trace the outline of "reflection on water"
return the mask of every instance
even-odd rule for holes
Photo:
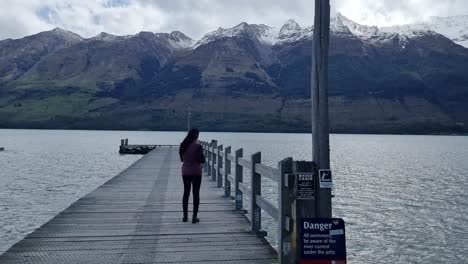
[[[350,263],[465,263],[468,256],[468,177],[468,137],[426,136],[344,135],[331,135],[331,152],[335,181],[334,216],[344,218],[347,224],[347,234],[348,258]],[[0,145],[5,146],[7,151],[0,153],[0,253],[22,237],[35,229],[73,202],[115,175],[135,161],[140,156],[120,156],[117,151],[120,138],[130,138],[130,143],[169,144],[179,144],[184,134],[179,132],[72,131],[23,130],[0,130]],[[226,146],[243,147],[245,156],[262,150],[262,161],[272,166],[285,157],[291,156],[296,159],[311,160],[311,135],[301,134],[205,133],[201,137],[207,141],[214,138]],[[276,186],[273,182],[263,181],[263,193],[272,200],[276,197]],[[265,227],[274,241],[274,223],[265,217]]]

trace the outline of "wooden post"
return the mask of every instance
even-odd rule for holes
[[[203,154],[206,158],[207,157],[206,150],[207,146],[206,148],[206,142],[202,141],[200,141],[201,146],[202,145]],[[206,173],[207,163],[204,163],[202,167],[204,172]]]
[[[257,152],[251,156],[251,188],[252,196],[250,200],[251,202],[251,211],[250,209],[251,217],[251,225],[252,231],[257,232],[261,231],[261,209],[256,203],[257,199],[257,195],[261,196],[261,175],[256,172],[255,168],[255,164],[261,163],[261,152]]]
[[[207,175],[208,177],[211,176],[211,164],[210,166],[211,160],[211,154],[210,150],[211,152],[212,143],[208,143],[207,146],[207,156],[206,154],[207,160],[207,167],[206,165]]]
[[[238,160],[243,157],[243,148],[236,150],[235,155],[235,206],[237,210],[242,210],[243,206],[243,194],[240,190],[239,187],[239,183],[243,183],[243,167],[239,164]]]
[[[214,140],[212,142],[212,159],[211,176],[212,177],[211,179],[212,181],[216,181],[217,175],[216,167],[217,165],[217,142],[218,141]]]
[[[313,176],[315,188],[314,190],[315,192],[314,198],[310,200],[301,200],[297,199],[297,194],[295,194],[296,198],[292,204],[291,213],[292,211],[292,226],[293,228],[291,234],[291,250],[295,257],[295,263],[299,263],[301,256],[301,232],[302,228],[301,223],[303,218],[314,218],[318,217],[316,208],[317,192],[319,188],[316,182],[317,177],[316,172],[316,167],[314,162],[306,161],[295,161],[293,164],[293,177],[295,189],[297,189],[298,181],[297,175],[301,173],[312,173],[315,175]]]
[[[286,158],[278,163],[279,172],[278,193],[278,210],[279,214],[278,229],[278,256],[279,264],[290,264],[292,259],[291,250],[291,237],[292,225],[291,227],[292,220],[291,207],[294,197],[294,175],[292,174],[293,170],[293,158]]]
[[[228,175],[232,174],[231,173],[231,162],[228,158],[228,156],[231,152],[231,146],[227,147],[226,146],[224,153],[224,173],[225,171],[224,178],[224,188],[225,192],[224,196],[228,198],[230,197],[231,193],[231,184],[229,180],[228,179]]]
[[[128,139],[125,139],[125,146],[128,146]]]
[[[217,164],[216,168],[217,176],[217,186],[218,188],[222,188],[222,180],[223,178],[221,173],[220,170],[223,166],[223,156],[219,153],[223,151],[223,145],[219,145],[217,151]]]
[[[312,66],[311,104],[312,106],[312,140],[313,152],[312,160],[317,164],[317,170],[324,169],[330,169],[329,146],[329,123],[328,100],[328,67],[329,45],[330,19],[330,0],[315,0],[315,11],[314,32],[313,43]],[[331,189],[320,189],[316,195],[317,217],[328,218],[332,216],[331,195]],[[316,178],[320,177],[317,172]]]
[[[123,139],[121,139],[121,145],[119,146],[124,146],[125,142],[125,140]]]

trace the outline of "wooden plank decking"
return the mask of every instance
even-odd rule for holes
[[[197,224],[181,222],[181,197],[183,190],[178,153],[178,148],[158,148],[146,155],[124,171],[94,191],[82,198],[44,225],[16,244],[0,257],[0,264],[17,263],[51,264],[60,263],[107,263],[111,264],[124,263],[220,263],[224,264],[239,263],[276,263],[276,253],[265,240],[250,232],[250,226],[245,216],[240,211],[234,211],[234,207],[230,201],[222,197],[223,191],[206,177],[202,180],[201,201],[199,216],[201,222]]]

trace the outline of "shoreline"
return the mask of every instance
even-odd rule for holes
[[[84,129],[72,128],[36,128],[0,127],[0,131],[3,130],[43,130],[66,131],[106,131],[139,132],[186,132],[186,130],[167,130],[161,129],[157,130],[145,129],[141,129],[137,130],[133,129],[96,129],[88,128]],[[468,132],[460,133],[441,132],[437,133],[388,133],[384,132],[378,133],[379,132],[369,133],[356,131],[342,132],[337,132],[331,131],[330,134],[343,135],[377,135],[400,136],[468,136]],[[284,131],[280,130],[276,131],[254,130],[247,131],[247,130],[234,131],[220,130],[206,130],[200,129],[204,132],[213,133],[247,133],[270,134],[311,134],[311,132],[307,132],[302,130],[296,131]]]

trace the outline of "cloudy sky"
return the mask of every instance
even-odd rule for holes
[[[250,23],[261,23],[273,26],[280,26],[288,19],[293,18],[302,25],[311,25],[313,21],[313,0],[0,0],[0,39],[17,38],[58,27],[67,29],[86,37],[90,37],[104,31],[112,34],[123,35],[134,34],[140,31],[167,32],[178,30],[182,31],[193,38],[200,38],[204,33],[222,27],[231,27],[243,21]],[[427,20],[431,16],[468,15],[468,0],[332,0],[332,9],[338,11],[355,21],[364,24],[371,25],[386,26],[416,22]]]

